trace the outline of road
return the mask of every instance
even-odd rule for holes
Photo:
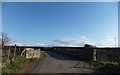
[[[90,68],[89,68],[90,66],[85,62],[78,60],[74,60],[66,56],[61,55],[53,52],[52,51],[48,51],[45,53],[46,57],[41,61],[39,60],[36,62],[32,63],[27,66],[21,71],[19,72],[22,73],[99,73],[101,72]],[[85,68],[84,66],[85,64]]]

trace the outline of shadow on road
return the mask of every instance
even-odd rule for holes
[[[65,60],[78,61],[85,61],[83,60],[76,56],[76,57],[63,54],[58,53],[51,51],[46,51],[47,54],[52,57],[59,60]]]
[[[91,66],[84,61],[78,58],[72,58],[68,56],[63,54],[59,54],[55,52],[50,51],[46,51],[46,52],[49,56],[54,58],[58,60],[64,60],[75,61],[75,63],[70,67],[68,68],[74,68],[78,69],[76,68],[80,69],[84,69],[82,70],[86,69],[90,69],[94,70],[94,73],[101,73],[101,71],[96,70],[98,69],[93,68],[93,66]]]
[[[73,65],[74,66],[69,68],[93,68],[89,65],[89,67],[87,62],[82,60],[78,58],[73,57],[73,58],[67,55],[63,54],[59,54],[55,52],[51,51],[46,51],[46,52],[49,56],[54,58],[58,60],[64,60],[75,61],[77,62]],[[84,64],[80,67],[78,66],[81,64]],[[85,63],[80,63],[80,62],[84,62]]]
[[[83,65],[87,63],[83,62],[80,60],[66,56],[66,55],[59,54],[51,51],[45,51],[46,58],[42,61],[40,61],[33,63],[28,66],[23,70],[22,69],[21,73],[99,73],[99,71],[89,68],[89,65],[85,65],[87,66]]]

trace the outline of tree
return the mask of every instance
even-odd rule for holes
[[[6,57],[7,54],[8,58],[7,58],[9,62],[10,58],[9,59],[10,56],[10,51],[7,52],[7,48],[6,50],[4,46],[10,42],[10,38],[8,37],[6,33],[2,32],[0,32],[0,46],[3,46],[1,47],[2,49],[2,55],[5,57]],[[9,48],[9,50],[10,50],[10,49]],[[3,58],[2,57],[2,59],[3,59]],[[4,58],[4,59],[5,59],[5,58]]]
[[[0,32],[0,46],[3,51],[4,49],[4,52],[2,52],[4,56],[5,53],[5,56],[7,51],[4,46],[10,42],[10,38],[8,37],[6,33],[2,32]]]
[[[2,47],[6,45],[6,44],[10,42],[10,38],[8,37],[6,33],[2,32],[0,32],[0,45],[2,45]]]

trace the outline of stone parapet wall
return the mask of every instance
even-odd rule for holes
[[[39,49],[35,50],[31,48],[29,49],[27,48],[25,52],[25,57],[28,58],[40,58],[41,50]],[[28,49],[28,50],[27,51],[27,49]]]
[[[80,49],[72,50],[60,49],[56,50],[58,49],[54,50],[51,51],[53,51],[57,53],[58,53],[69,56],[79,59],[84,60],[90,60],[99,61],[103,60],[114,61],[118,61],[120,57],[120,49],[116,48],[105,48],[107,49],[103,48],[94,48],[96,49],[92,48],[87,48],[83,49]]]

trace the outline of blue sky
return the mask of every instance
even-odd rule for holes
[[[0,32],[2,32],[2,2],[0,2]]]
[[[118,19],[118,38],[120,38],[120,19]],[[120,1],[118,4],[118,11],[120,14]],[[120,48],[120,39],[118,39],[118,45]],[[120,18],[120,15],[117,16]]]
[[[114,44],[114,37],[118,38],[118,6],[117,2],[70,2],[7,2],[3,2],[2,7],[2,23],[2,28],[3,32],[7,33],[8,35],[12,40],[11,44],[12,43],[22,44],[20,43],[23,42],[29,44],[37,43],[37,45],[56,45],[67,46],[65,45],[72,46],[82,46],[86,43],[95,44],[93,45],[101,46],[99,45],[113,46]]]

